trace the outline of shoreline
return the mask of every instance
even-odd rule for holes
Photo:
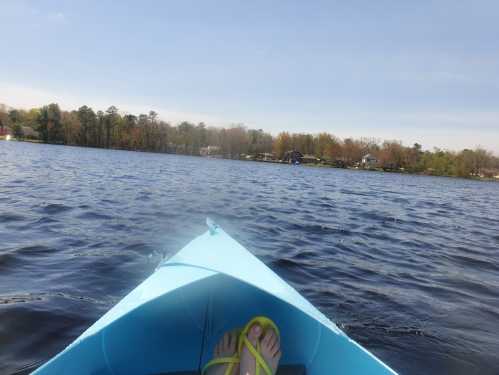
[[[421,176],[454,178],[474,181],[495,182],[499,182],[499,177],[487,177],[473,176],[465,177],[452,175],[411,172],[404,170],[387,170],[380,167],[376,168],[366,168],[346,166],[344,167],[338,167],[322,163],[301,163],[297,165],[280,160],[264,160],[240,158],[232,158],[220,156],[212,156],[194,155],[178,153],[161,152],[137,150],[132,150],[124,148],[108,148],[84,146],[58,143],[48,143],[38,139],[26,139],[22,140],[14,139],[6,140],[4,136],[0,136],[0,141],[11,142],[23,142],[37,144],[42,144],[58,146],[63,146],[78,147],[92,149],[112,150],[160,154],[185,156],[189,156],[210,159],[237,160],[239,161],[248,162],[264,163],[286,165],[298,167],[319,168],[344,169],[347,170],[368,172],[391,173]]]

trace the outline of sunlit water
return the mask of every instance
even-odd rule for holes
[[[58,352],[152,272],[163,254],[172,254],[205,229],[204,219],[208,215],[291,284],[352,337],[403,374],[499,374],[499,184],[456,179],[302,167],[179,156],[9,142],[0,142],[0,374],[29,372]]]

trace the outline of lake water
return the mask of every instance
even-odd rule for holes
[[[445,178],[208,159],[193,157],[10,142],[0,142],[0,374],[29,372],[58,352],[152,272],[162,256],[174,253],[196,235],[206,231],[204,220],[208,215],[303,294],[344,331],[402,374],[499,374],[499,183]]]

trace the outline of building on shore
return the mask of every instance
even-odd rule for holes
[[[35,140],[40,138],[39,136],[39,132],[35,130],[31,127],[27,126],[21,126],[23,137],[27,139],[33,139]]]
[[[292,150],[284,153],[282,160],[283,162],[293,164],[301,164],[303,159],[303,154],[300,152],[296,150]]]
[[[303,154],[299,151],[295,150],[291,150],[291,151],[286,152],[283,157],[282,162],[286,163],[295,164],[316,164],[321,162],[321,159],[317,158],[315,155],[307,154]]]
[[[2,126],[1,128],[0,126],[0,136],[4,137],[8,135],[12,135],[12,132],[10,128],[6,126]]]
[[[222,149],[218,146],[210,146],[200,148],[200,150],[199,151],[201,156],[206,157],[220,158],[223,156],[221,150]]]
[[[361,167],[370,169],[371,168],[375,168],[377,167],[379,162],[377,158],[371,154],[367,153],[369,154],[364,155],[361,161]]]
[[[274,153],[257,153],[254,159],[254,160],[263,161],[275,161],[276,159],[276,157]]]

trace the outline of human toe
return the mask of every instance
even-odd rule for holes
[[[255,324],[251,326],[248,332],[247,336],[250,342],[255,345],[257,341],[260,337],[262,333],[262,329],[260,325],[259,324]]]

